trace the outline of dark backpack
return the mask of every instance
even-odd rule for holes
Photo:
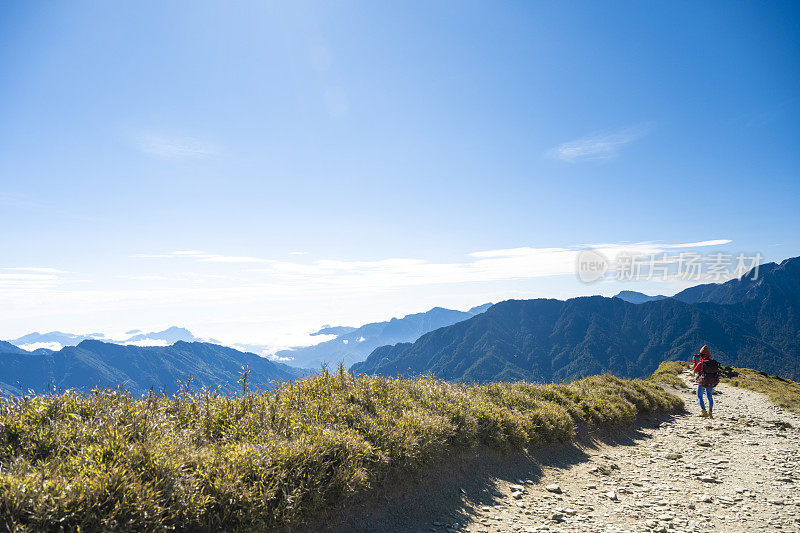
[[[714,359],[707,359],[702,362],[699,384],[705,388],[714,388],[719,384],[720,378],[720,364]]]

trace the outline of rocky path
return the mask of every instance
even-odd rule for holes
[[[689,412],[662,423],[641,428],[644,437],[627,446],[603,445],[585,449],[586,460],[563,466],[544,466],[536,481],[494,479],[494,502],[489,506],[471,499],[468,490],[462,498],[471,510],[461,524],[443,517],[429,525],[429,531],[490,532],[578,531],[800,531],[800,418],[775,406],[759,393],[720,385],[715,400],[714,419],[700,418],[694,390],[674,391],[683,397]],[[689,373],[683,378],[691,384]]]

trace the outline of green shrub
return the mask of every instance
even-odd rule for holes
[[[347,496],[368,490],[393,472],[412,472],[455,451],[483,445],[511,450],[571,440],[579,429],[610,428],[630,423],[640,411],[672,412],[682,408],[682,401],[651,384],[601,375],[566,384],[494,383],[480,386],[446,382],[429,377],[405,379],[354,376],[340,369],[336,374],[324,373],[266,392],[247,391],[234,398],[211,391],[182,392],[172,398],[155,394],[139,399],[111,390],[0,400],[0,520],[12,531],[66,530],[267,529],[296,526],[321,510],[340,504]]]

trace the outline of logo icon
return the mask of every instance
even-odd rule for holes
[[[609,263],[605,256],[595,250],[587,249],[579,252],[576,259],[576,272],[578,277],[581,282],[588,283],[594,282],[603,278],[609,267]]]

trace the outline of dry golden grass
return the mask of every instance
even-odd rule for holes
[[[245,391],[235,398],[208,391],[137,399],[116,390],[4,399],[0,403],[0,520],[10,531],[71,530],[261,530],[295,526],[322,510],[335,506],[354,493],[366,491],[392,472],[412,471],[459,449],[483,445],[512,449],[569,441],[580,428],[607,428],[631,423],[639,412],[682,410],[682,400],[648,383],[602,375],[558,385],[495,383],[481,386],[450,383],[431,378],[399,379],[354,376],[340,369],[339,373],[323,373],[268,392]]]

